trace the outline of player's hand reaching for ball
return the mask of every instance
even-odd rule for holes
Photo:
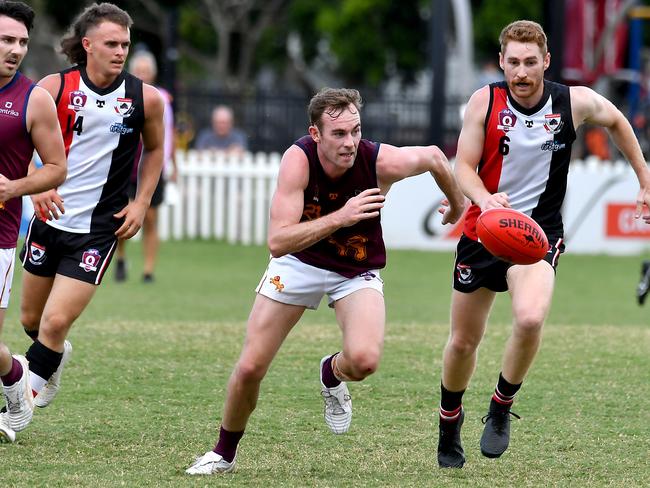
[[[498,193],[490,194],[480,201],[478,204],[482,211],[487,210],[491,208],[499,208],[501,207],[510,208],[509,197],[505,192],[500,192]]]
[[[439,213],[443,215],[442,220],[443,225],[448,223],[453,224],[457,222],[462,216],[464,212],[465,208],[465,202],[461,205],[451,205],[448,199],[444,198],[440,203],[440,207],[438,210]]]
[[[342,227],[347,227],[355,224],[360,221],[373,218],[378,217],[380,209],[384,207],[385,196],[380,194],[380,188],[370,188],[349,199],[343,207],[338,211]]]

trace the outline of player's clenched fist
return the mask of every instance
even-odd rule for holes
[[[344,206],[340,209],[342,220],[342,227],[350,226],[362,220],[373,218],[379,216],[379,210],[384,207],[385,196],[380,193],[380,188],[370,188],[349,199]]]

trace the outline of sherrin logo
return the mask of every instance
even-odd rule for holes
[[[525,238],[528,244],[534,244],[535,240],[539,242],[544,240],[538,230],[532,226],[528,223],[516,218],[503,218],[499,220],[499,228],[513,228],[520,229],[529,233]]]

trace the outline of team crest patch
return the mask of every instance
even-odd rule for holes
[[[97,265],[101,259],[101,255],[97,249],[88,249],[83,253],[81,263],[80,261],[79,266],[85,270],[86,272],[97,271]]]
[[[44,261],[46,248],[36,243],[32,242],[29,247],[29,258],[28,256],[29,262],[33,265],[40,265]]]
[[[514,129],[517,119],[516,115],[509,109],[505,109],[498,113],[498,120],[497,129],[507,132]]]
[[[69,103],[68,108],[73,110],[77,112],[83,109],[87,101],[87,95],[82,91],[79,90],[70,92],[69,97]]]
[[[133,113],[135,109],[132,99],[128,98],[117,98],[117,105],[114,107],[116,112],[123,117],[129,117]]]
[[[466,285],[471,283],[474,279],[471,268],[470,266],[462,264],[458,264],[456,268],[457,272],[457,277],[459,282]]]
[[[561,119],[561,114],[545,114],[545,120],[544,127],[546,131],[550,134],[557,134],[561,130],[563,126],[563,122]]]

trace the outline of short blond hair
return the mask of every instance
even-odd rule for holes
[[[505,53],[506,46],[509,41],[514,41],[524,43],[533,43],[539,46],[543,56],[547,54],[547,37],[541,25],[536,22],[527,20],[518,20],[504,27],[500,34],[499,39],[502,54]]]

